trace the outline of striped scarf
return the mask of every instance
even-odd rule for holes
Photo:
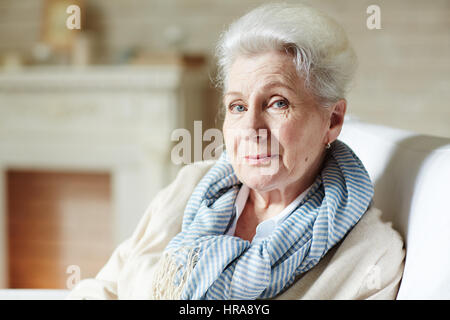
[[[235,200],[241,184],[224,152],[216,163],[200,181],[189,200],[185,209],[181,232],[170,241],[161,260],[152,288],[154,299],[245,299],[272,298],[292,284],[299,275],[309,270],[318,263],[328,250],[338,243],[359,220],[369,207],[373,194],[373,187],[369,176],[360,160],[346,144],[337,139],[328,151],[323,168],[308,193],[296,209],[266,238],[250,242],[237,237],[224,235],[232,217]]]

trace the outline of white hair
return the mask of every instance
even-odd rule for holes
[[[217,85],[225,90],[228,72],[232,64],[239,55],[252,55],[259,54],[273,50],[282,51],[292,55],[299,75],[305,78],[305,84],[324,106],[331,104],[345,97],[350,82],[356,68],[356,55],[350,44],[343,28],[332,19],[319,11],[303,4],[266,4],[254,9],[231,24],[228,29],[222,35],[216,48],[216,55],[218,62],[218,68]]]

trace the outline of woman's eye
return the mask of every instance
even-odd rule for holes
[[[231,105],[230,107],[230,111],[233,113],[240,113],[245,111],[246,110],[245,106],[237,104],[235,105]]]
[[[273,107],[276,109],[286,109],[284,108],[288,107],[288,102],[285,100],[279,100],[275,102],[270,106]]]

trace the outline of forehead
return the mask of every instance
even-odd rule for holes
[[[253,90],[260,87],[264,87],[277,84],[278,83],[283,84],[293,89],[297,88],[301,81],[298,75],[292,56],[279,52],[270,52],[268,53],[251,56],[240,56],[236,58],[228,73],[225,85],[225,93],[232,91],[238,91]]]

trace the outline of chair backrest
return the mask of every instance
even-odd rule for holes
[[[450,208],[447,200],[450,196],[450,139],[423,135],[379,125],[371,124],[356,120],[348,119],[345,123],[339,139],[349,145],[363,162],[370,175],[375,186],[374,205],[383,211],[383,219],[392,222],[394,227],[404,237],[406,248],[406,256],[404,273],[397,299],[450,299]]]

